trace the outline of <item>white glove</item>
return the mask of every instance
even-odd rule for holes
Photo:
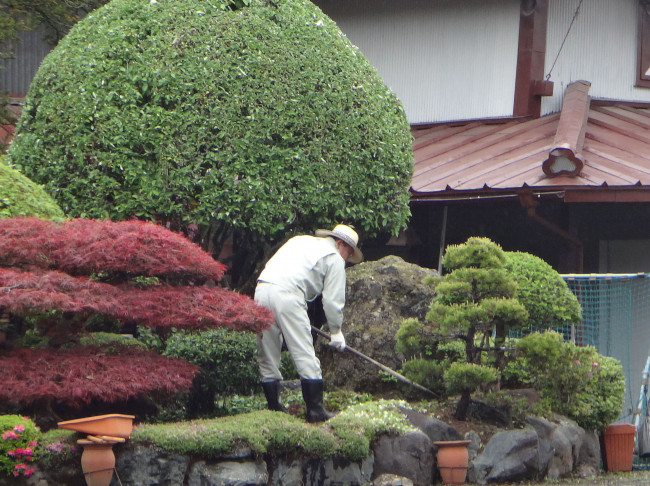
[[[331,339],[329,345],[334,347],[339,351],[344,351],[346,347],[346,345],[344,337],[341,331],[337,333],[331,335]]]

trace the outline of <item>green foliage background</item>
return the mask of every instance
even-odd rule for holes
[[[44,60],[31,86],[10,152],[13,163],[50,192],[69,216],[120,219],[135,217],[153,219],[181,230],[191,223],[199,224],[204,245],[219,248],[226,236],[242,230],[249,245],[277,242],[290,233],[347,222],[369,236],[386,231],[396,233],[409,219],[408,190],[412,173],[412,138],[401,103],[385,85],[373,67],[327,16],[311,3],[296,0],[235,2],[114,0],[79,22]]]
[[[189,410],[190,416],[203,415],[222,415],[228,412],[229,398],[233,395],[249,395],[260,391],[260,381],[257,363],[257,339],[255,333],[241,332],[225,328],[219,328],[205,331],[195,332],[177,331],[167,339],[162,354],[166,356],[183,359],[199,366],[202,372],[195,380]],[[294,379],[298,378],[295,368],[287,351],[282,353],[281,369],[284,379]],[[218,404],[222,410],[217,409]]]
[[[61,209],[47,192],[40,186],[34,183],[19,172],[8,165],[5,156],[0,155],[0,217],[31,216],[59,220],[64,219],[64,215]]]
[[[506,258],[505,268],[518,284],[516,295],[517,300],[525,307],[529,314],[528,323],[532,326],[539,326],[555,328],[569,324],[576,324],[580,322],[582,313],[579,301],[558,272],[553,269],[549,264],[537,256],[523,252],[505,252]]]
[[[553,411],[575,420],[577,424],[586,429],[601,432],[620,416],[624,402],[625,378],[620,362],[614,358],[599,354],[593,346],[580,347],[564,341],[561,334],[554,332],[537,333],[537,331],[519,340],[516,345],[520,357],[508,366],[518,369],[525,383],[531,385],[540,392],[543,404]]]

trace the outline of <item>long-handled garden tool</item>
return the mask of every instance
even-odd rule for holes
[[[347,345],[344,349],[369,362],[383,371],[393,376],[399,380],[421,391],[429,394],[437,398],[441,397],[434,392],[410,380],[404,376],[355,349]],[[332,339],[330,335],[319,329],[317,327],[311,326],[312,331],[329,340]]]

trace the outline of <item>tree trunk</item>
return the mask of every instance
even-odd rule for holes
[[[465,421],[468,413],[469,407],[471,400],[470,398],[471,396],[469,392],[463,392],[461,395],[456,407],[456,409],[454,417],[458,420]]]
[[[505,367],[506,361],[505,352],[503,348],[505,347],[506,336],[505,325],[502,323],[497,323],[495,327],[496,330],[495,335],[495,349],[494,353],[495,366],[499,372],[495,391],[498,391],[500,389],[500,385],[501,373]]]
[[[475,331],[474,327],[470,327],[467,332],[465,339],[467,360],[468,363],[473,363],[480,364],[477,361],[477,356],[480,356],[476,349],[474,342],[475,336]]]

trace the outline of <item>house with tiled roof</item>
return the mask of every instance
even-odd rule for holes
[[[372,8],[361,0],[316,0],[318,4],[365,54],[403,103],[413,129],[415,166],[412,184],[412,219],[408,230],[388,243],[398,245],[391,249],[420,264],[436,268],[443,246],[463,242],[470,236],[487,236],[509,250],[527,251],[545,259],[561,272],[650,272],[650,2],[643,0],[446,0],[372,1]]]

